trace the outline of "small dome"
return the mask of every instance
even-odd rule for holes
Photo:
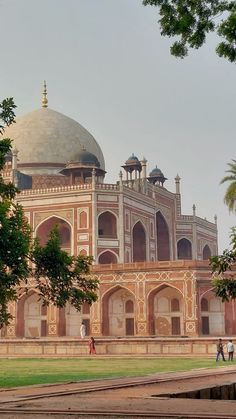
[[[164,175],[162,171],[156,166],[150,173],[148,178],[147,178],[150,183],[154,185],[158,184],[157,183],[162,186],[167,179]]]
[[[135,153],[132,153],[132,154],[125,163],[126,165],[133,164],[139,164],[140,162],[138,158],[133,154]]]
[[[82,166],[94,166],[98,168],[100,167],[100,164],[97,158],[93,153],[89,152],[84,148],[82,151],[78,153],[78,154],[73,161],[74,162],[78,163]]]
[[[149,177],[162,177],[163,179],[164,175],[163,172],[156,166],[151,172],[150,171]]]

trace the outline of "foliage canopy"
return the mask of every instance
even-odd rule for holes
[[[221,180],[221,184],[225,183],[226,182],[230,182],[230,183],[227,188],[224,199],[225,204],[228,206],[230,212],[232,212],[236,213],[236,160],[233,159],[231,163],[228,163],[229,169],[225,172],[229,173]]]
[[[222,39],[216,48],[216,51],[219,56],[225,58],[231,62],[236,62],[236,1],[218,0],[143,0],[143,4],[158,7],[160,16],[159,21],[161,31],[161,35],[171,37],[177,38],[171,46],[171,54],[177,57],[183,58],[188,55],[189,48],[199,49],[205,43],[207,34],[214,32]]]
[[[228,301],[236,298],[236,227],[232,228],[230,237],[231,239],[231,249],[226,249],[222,255],[212,257],[210,261],[212,272],[217,275],[213,282],[215,289],[216,295],[220,297],[224,301]],[[221,180],[221,184],[226,182],[230,182],[225,194],[224,201],[228,207],[230,212],[236,212],[236,160],[232,160],[232,163],[228,164],[229,168],[226,172],[230,174],[226,176]]]
[[[212,257],[210,260],[212,271],[217,276],[213,281],[213,283],[216,295],[222,299],[222,301],[228,301],[236,298],[236,228],[233,228],[231,234],[231,242],[232,248],[223,252],[222,255]]]

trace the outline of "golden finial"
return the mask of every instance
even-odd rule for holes
[[[44,87],[42,99],[42,106],[43,108],[47,108],[48,106],[47,91],[46,81],[44,81]]]

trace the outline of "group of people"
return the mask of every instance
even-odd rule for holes
[[[220,337],[217,343],[217,348],[216,361],[219,361],[221,355],[223,361],[226,361],[224,353],[224,345],[221,338]],[[233,361],[234,351],[234,345],[232,341],[232,339],[230,339],[227,344],[226,347],[228,355],[228,361]],[[89,354],[96,354],[95,341],[93,337],[90,337],[89,342]],[[82,322],[80,328],[80,334],[82,339],[84,339],[86,335],[86,326],[84,322]]]
[[[95,341],[93,337],[90,337],[89,342],[89,353],[90,355],[95,354],[96,354]],[[82,322],[80,328],[80,334],[82,339],[84,339],[86,335],[86,326],[84,322]]]
[[[219,361],[220,356],[222,357],[223,361],[226,361],[224,353],[224,347],[221,337],[218,341],[217,346],[217,350],[216,361]],[[234,345],[231,339],[230,339],[227,344],[226,347],[228,354],[228,361],[233,361],[234,349]]]

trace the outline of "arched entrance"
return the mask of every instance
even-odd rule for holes
[[[170,252],[169,235],[169,231],[168,226],[165,220],[165,219],[160,212],[157,212],[156,217],[156,227],[157,247],[157,260],[163,261],[164,260],[170,260]]]
[[[137,222],[133,228],[132,234],[133,250],[133,262],[141,262],[146,261],[146,235],[145,230],[141,222]]]
[[[110,336],[133,336],[135,333],[135,319],[134,315],[135,309],[135,302],[134,297],[132,293],[126,289],[122,287],[116,287],[116,288],[106,293],[102,300],[103,314],[103,334]]]
[[[149,316],[149,331],[151,335],[164,336],[176,336],[184,334],[184,325],[183,318],[184,306],[183,297],[181,293],[176,289],[172,287],[168,286],[162,286],[161,288],[153,290],[150,294],[148,298]]]

